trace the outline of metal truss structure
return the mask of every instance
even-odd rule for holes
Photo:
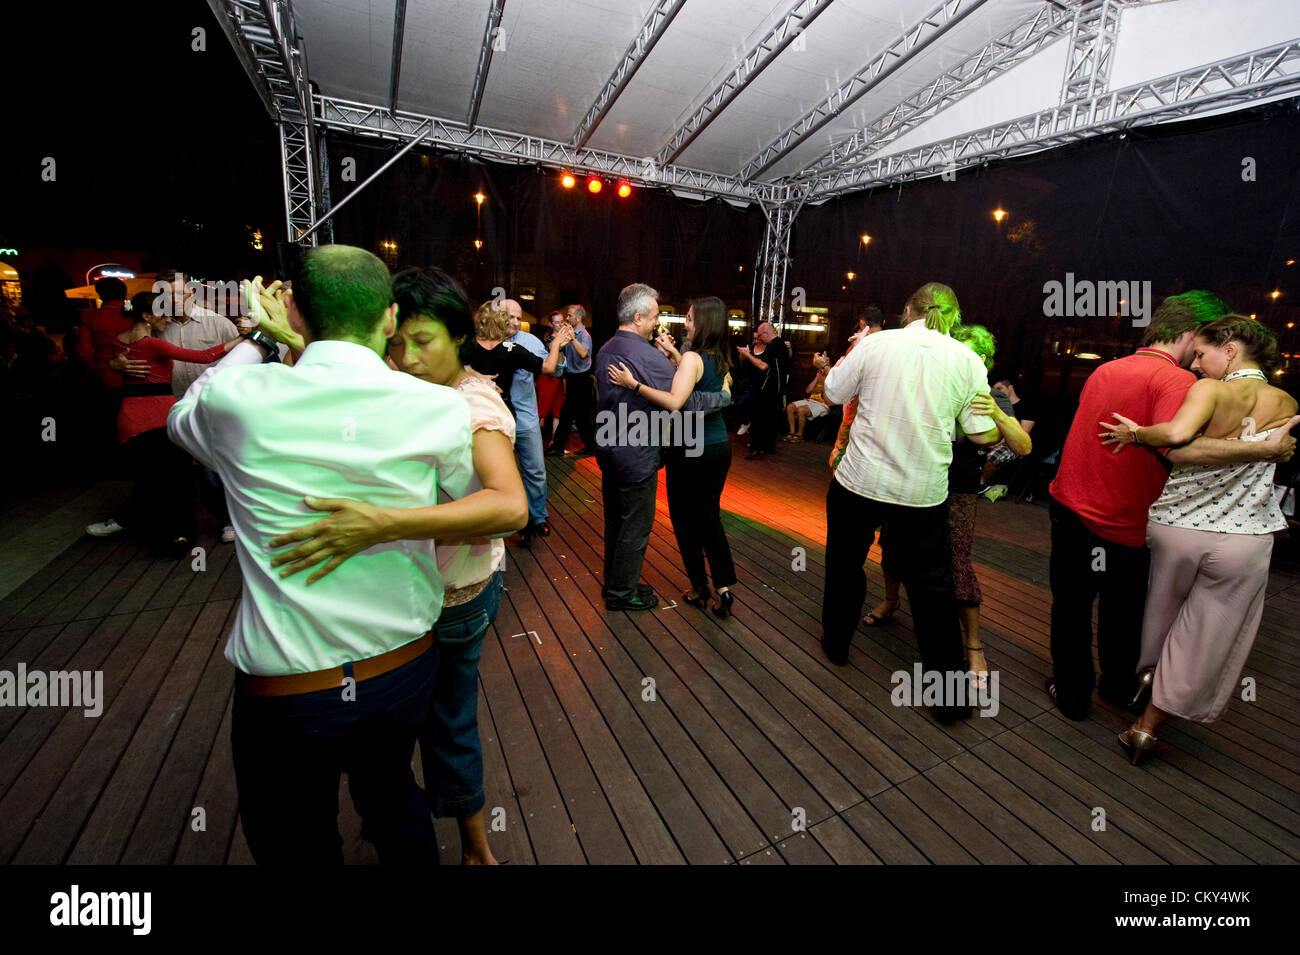
[[[716,117],[829,6],[832,0],[797,0],[771,30],[743,56],[736,66],[690,115],[686,122],[679,127],[656,155],[656,163],[665,164],[673,162]]]
[[[785,287],[788,268],[790,263],[789,248],[794,221],[803,205],[803,199],[761,205],[767,222],[755,278],[758,295],[753,317],[755,323],[770,321],[779,328],[784,325]]]
[[[575,148],[584,147],[597,127],[671,23],[684,4],[686,0],[656,0],[643,22],[639,31],[620,59],[615,69],[579,123],[570,141]]]
[[[1300,38],[1117,90],[1110,89],[1110,73],[1123,10],[1140,0],[1050,0],[957,65],[937,74],[912,95],[840,141],[791,176],[762,179],[765,172],[963,20],[988,0],[941,0],[859,70],[745,163],[735,176],[676,164],[683,152],[834,0],[792,0],[770,29],[698,103],[652,159],[589,148],[585,145],[684,4],[684,0],[653,0],[638,32],[567,142],[476,125],[505,0],[492,0],[465,122],[396,110],[405,3],[397,2],[389,101],[386,107],[311,93],[305,51],[295,27],[291,0],[207,0],[270,116],[279,125],[287,227],[290,240],[315,245],[317,233],[332,236],[317,192],[328,188],[318,172],[329,164],[323,137],[326,130],[399,142],[408,150],[417,140],[439,149],[501,161],[610,176],[670,189],[680,195],[758,204],[767,220],[754,281],[754,319],[782,324],[791,235],[797,215],[806,203],[1078,141],[1096,135],[1242,105],[1258,99],[1300,92]],[[1040,112],[881,157],[887,146],[1053,43],[1069,43],[1057,104]]]
[[[230,41],[242,65],[279,130],[287,232],[290,241],[297,242],[318,217],[317,185],[319,181],[313,105],[308,84],[306,55],[295,25],[291,3],[286,0],[208,0],[210,8]],[[315,239],[309,236],[307,241],[314,245]]]
[[[441,149],[510,162],[605,175],[706,196],[716,196],[735,200],[776,202],[787,198],[791,190],[786,185],[763,183],[743,183],[733,176],[676,165],[661,166],[644,158],[603,150],[575,147],[570,143],[480,126],[470,130],[463,123],[320,95],[314,97],[318,127],[401,141],[408,140],[432,123],[427,143]]]
[[[809,198],[822,199],[879,185],[927,176],[952,167],[1029,153],[1107,133],[1195,115],[1256,100],[1263,96],[1300,92],[1300,40],[1295,40],[1114,91],[1094,93],[1090,98],[1057,105],[1049,109],[966,133],[953,139],[870,160],[827,174],[805,184]]]
[[[1078,18],[1067,7],[1045,4],[956,67],[942,73],[915,94],[887,111],[804,167],[798,178],[821,175],[854,163],[876,151],[1034,55],[1069,33]]]
[[[882,51],[753,157],[741,169],[739,175],[744,182],[755,179],[813,134],[833,120],[860,98],[878,85],[985,3],[988,0],[944,0],[910,26]]]

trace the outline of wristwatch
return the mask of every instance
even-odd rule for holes
[[[633,390],[633,394],[638,394],[642,387],[642,383],[638,382]]]
[[[259,329],[255,329],[241,336],[245,339],[261,347],[268,352],[263,361],[279,361],[279,348],[274,339]]]

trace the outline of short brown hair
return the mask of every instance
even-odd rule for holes
[[[1160,342],[1177,342],[1187,331],[1197,331],[1200,327],[1231,313],[1231,309],[1214,293],[1204,290],[1194,290],[1165,298],[1156,309],[1143,335],[1141,345],[1147,346]]]

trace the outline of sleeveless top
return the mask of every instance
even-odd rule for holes
[[[703,445],[726,443],[729,439],[721,409],[704,414]],[[716,363],[712,357],[701,353],[703,368],[701,376],[694,389],[697,392],[722,392],[723,376],[718,374]]]
[[[1220,533],[1263,534],[1285,529],[1286,523],[1272,489],[1275,463],[1257,461],[1226,465],[1175,465],[1161,495],[1148,511],[1149,520],[1166,525]],[[1277,429],[1269,429],[1253,435],[1226,440],[1261,441]]]

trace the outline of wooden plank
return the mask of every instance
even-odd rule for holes
[[[880,859],[850,827],[841,814],[827,819],[808,830],[821,847],[836,864],[845,865],[878,865],[883,864]]]
[[[183,826],[173,861],[177,864],[198,864],[211,865],[225,863],[231,854],[231,847],[238,820],[238,799],[232,759],[230,735],[233,706],[233,669],[230,691],[203,770],[203,774],[193,795],[193,805],[204,809],[206,828],[197,831],[188,824]]]
[[[931,862],[945,865],[974,864],[977,860],[932,820],[897,787],[872,798],[871,804]]]
[[[178,608],[169,614],[162,610],[143,613],[136,619],[154,632],[146,650],[131,669],[128,677],[96,723],[93,731],[13,858],[19,864],[48,864],[64,862],[92,813],[97,800],[133,735],[141,717],[165,676],[197,614],[197,608]],[[106,671],[105,696],[108,691]]]
[[[965,811],[964,807],[940,789],[927,776],[917,776],[902,783],[898,788],[923,813],[938,825],[968,853],[981,863],[1002,865],[1023,864],[1022,858],[971,814]]]
[[[656,700],[644,700],[642,680],[648,675],[634,664],[587,600],[570,599],[566,604],[552,586],[532,584],[532,589],[562,649],[567,652],[640,777],[689,861],[734,862],[729,845],[753,845],[762,835],[710,765],[673,717],[673,701],[656,687]],[[519,554],[518,567],[528,580],[539,581],[567,576],[548,547]],[[709,806],[731,833],[731,844],[722,839],[705,807]],[[592,639],[603,639],[607,652],[596,652]]]
[[[538,864],[578,864],[586,860],[566,803],[560,792],[519,687],[510,672],[501,645],[501,629],[498,623],[485,636],[479,669],[483,692],[492,711],[500,744],[522,815],[517,818],[507,817],[506,826],[524,825]]]
[[[522,639],[512,638],[517,649],[506,654],[517,659],[533,656],[542,666],[627,841],[640,863],[671,864],[686,861],[664,820],[674,814],[693,838],[702,842],[698,849],[717,862],[731,861],[720,840],[663,757],[628,700],[627,692],[640,695],[640,681],[621,689],[604,668],[584,666],[585,673],[580,676],[557,635],[563,631],[576,645],[584,640],[581,630],[527,552],[517,555],[519,571],[533,586],[513,588],[508,597],[520,620],[518,632],[529,631],[538,635],[536,642],[525,632]]]
[[[197,790],[217,740],[217,734],[234,687],[235,671],[223,655],[234,606],[229,600],[205,605],[188,640],[201,644],[204,638],[200,630],[207,621],[217,621],[206,662],[194,693],[178,716],[179,726],[122,854],[121,862],[125,864],[167,864],[175,856],[184,831],[190,828]],[[168,678],[169,685],[177,676],[174,666]]]

